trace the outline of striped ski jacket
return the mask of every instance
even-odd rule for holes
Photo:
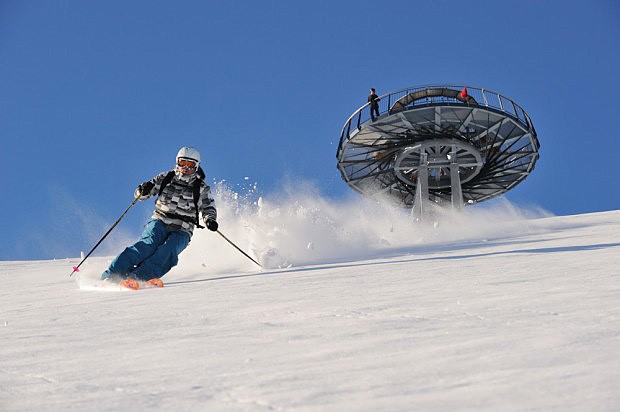
[[[143,183],[136,189],[135,195],[140,197],[140,187],[151,187],[150,192],[146,195],[141,196],[139,200],[145,200],[158,194],[155,204],[156,207],[152,217],[175,229],[187,232],[191,237],[196,223],[196,211],[194,199],[194,184],[199,180],[200,188],[197,203],[199,211],[205,224],[208,219],[217,220],[217,213],[214,200],[211,195],[210,187],[195,174],[187,176],[177,172],[160,194],[161,186],[168,172],[163,172],[148,181]]]

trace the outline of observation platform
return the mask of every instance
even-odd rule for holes
[[[540,146],[534,126],[528,114],[514,101],[498,93],[481,88],[463,85],[426,85],[408,88],[380,96],[379,115],[375,121],[371,121],[369,104],[362,106],[350,116],[343,127],[337,152],[338,168],[344,181],[353,189],[367,196],[388,199],[402,207],[413,208],[414,213],[421,214],[426,201],[442,205],[450,204],[456,208],[490,199],[506,192],[525,179],[534,170]]]

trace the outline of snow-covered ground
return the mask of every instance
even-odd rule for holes
[[[85,263],[78,280],[68,278],[78,259],[0,263],[0,411],[118,411],[122,410],[231,411],[525,411],[620,411],[620,211],[563,217],[528,216],[505,205],[457,217],[445,216],[438,225],[418,225],[368,206],[342,209],[328,204],[285,202],[287,208],[261,200],[252,211],[221,210],[222,231],[272,268],[260,271],[216,234],[199,231],[177,267],[165,277],[166,288],[123,292],[101,287],[95,279],[110,259],[94,256]]]

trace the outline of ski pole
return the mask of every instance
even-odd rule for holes
[[[257,265],[262,268],[262,265],[261,265],[255,260],[246,253],[230,240],[223,234],[218,230],[216,232],[221,236],[230,244],[234,247],[240,252]]]
[[[71,272],[70,277],[76,272],[79,272],[79,268],[84,262],[100,244],[109,234],[116,226],[139,199],[141,197],[139,196],[134,199],[134,200],[121,216],[118,219],[95,245],[90,251],[82,260],[78,265],[73,267],[73,272]]]

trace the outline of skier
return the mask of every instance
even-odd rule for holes
[[[163,286],[163,282],[159,279],[177,264],[179,255],[189,244],[195,226],[201,227],[198,213],[202,213],[204,224],[210,231],[217,231],[218,227],[216,208],[208,186],[203,182],[204,173],[200,165],[201,156],[197,149],[190,147],[183,147],[177,152],[175,168],[171,171],[161,173],[152,179],[141,184],[135,189],[134,197],[144,200],[156,195],[155,210],[150,221],[146,225],[140,240],[120,253],[101,276],[101,280],[119,281],[123,286],[135,289],[139,288],[138,280],[145,281],[154,286]]]

